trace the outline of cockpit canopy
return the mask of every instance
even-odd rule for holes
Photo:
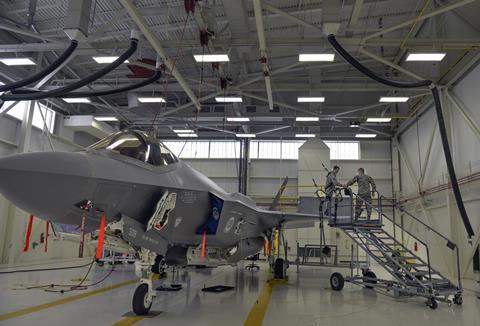
[[[165,166],[177,163],[179,161],[172,152],[164,145],[159,141],[150,137],[145,133],[141,131],[136,131],[130,130],[116,133],[109,136],[90,146],[89,149],[100,150],[105,150],[110,151],[139,160],[139,161],[156,166]]]

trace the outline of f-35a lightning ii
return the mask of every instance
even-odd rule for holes
[[[58,223],[78,225],[83,215],[87,217],[85,227],[88,232],[98,229],[102,216],[106,216],[106,246],[110,242],[121,243],[137,255],[136,270],[141,279],[133,297],[133,309],[136,314],[148,314],[155,293],[152,287],[151,270],[162,259],[167,266],[182,266],[193,265],[216,266],[223,264],[234,264],[248,256],[258,253],[263,246],[265,237],[271,237],[273,229],[280,227],[286,222],[319,219],[316,215],[286,213],[261,209],[248,197],[239,193],[227,193],[208,178],[180,160],[160,142],[141,131],[129,130],[113,134],[82,151],[69,153],[62,152],[46,152],[17,154],[0,159],[0,192],[9,200],[22,209],[44,219]],[[276,265],[285,268],[283,260],[277,259]]]

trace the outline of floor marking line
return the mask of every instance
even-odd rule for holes
[[[134,316],[130,317],[127,317],[122,319],[115,323],[111,325],[113,326],[128,326],[133,325],[138,322],[144,319],[146,317],[140,316]]]
[[[1,315],[0,316],[0,321],[2,321],[22,316],[39,311],[60,305],[102,293],[134,283],[138,281],[138,279],[134,279],[127,281],[123,282],[106,287],[94,290],[76,295],[74,295],[57,300],[35,306],[30,307],[22,309]]]
[[[272,292],[274,285],[279,284],[285,283],[287,280],[278,280],[274,279],[272,280],[268,280],[259,295],[248,316],[243,326],[261,326],[267,310],[270,300]]]

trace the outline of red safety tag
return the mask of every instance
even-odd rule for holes
[[[103,254],[104,235],[105,229],[105,215],[103,212],[102,215],[99,233],[98,237],[98,241],[96,255],[96,259],[98,259],[102,258]]]
[[[45,239],[44,248],[44,252],[47,252],[48,250],[48,245],[49,229],[49,223],[50,222],[46,221],[46,228]]]
[[[201,255],[202,260],[204,258],[205,258],[206,241],[206,230],[205,230],[202,237]]]
[[[31,234],[32,230],[33,220],[34,216],[31,214],[29,218],[29,220],[27,228],[26,236],[25,241],[25,245],[23,251],[26,252],[28,251],[29,247]]]

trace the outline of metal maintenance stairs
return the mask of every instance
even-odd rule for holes
[[[430,294],[435,297],[458,292],[458,287],[436,270],[430,267],[428,262],[424,260],[395,239],[390,234],[384,230],[382,225],[357,225],[348,226],[339,226],[349,237],[373,259],[389,273],[397,281],[398,291],[402,294]],[[369,280],[373,282],[376,280]]]
[[[353,263],[351,269],[351,276],[344,279],[346,281],[371,288],[377,288],[390,292],[395,296],[418,296],[427,298],[427,305],[433,309],[437,308],[437,300],[452,303],[451,297],[453,296],[453,303],[458,305],[462,304],[462,289],[458,247],[450,240],[405,210],[393,200],[378,195],[378,205],[374,206],[370,203],[364,202],[374,212],[378,213],[378,219],[366,219],[361,217],[355,218],[353,208],[353,200],[364,200],[348,188],[345,194],[350,197],[350,214],[346,216],[337,216],[336,207],[338,203],[333,200],[326,202],[329,212],[334,213],[326,216],[329,220],[329,225],[342,230],[350,239],[391,276],[391,279],[382,279],[377,277],[373,271],[363,269],[360,276],[357,267],[357,275],[353,274]],[[417,237],[395,221],[395,210],[400,211],[404,215],[433,234],[440,237],[446,243],[446,247],[456,253],[457,261],[457,285],[431,266],[429,249],[428,244]],[[395,234],[396,230],[411,237],[415,241],[424,247],[425,253],[422,257],[408,248],[401,242],[396,239]],[[390,200],[393,211],[393,218],[385,214],[382,210],[383,201]],[[332,288],[334,288],[332,281],[334,274],[339,277],[338,273],[333,273],[331,280]],[[387,230],[393,229],[393,236]],[[384,222],[390,227],[385,227]],[[321,214],[321,218],[326,217]]]

